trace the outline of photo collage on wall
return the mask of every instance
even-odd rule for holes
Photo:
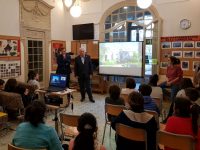
[[[6,36],[0,36],[0,77],[1,79],[8,78],[14,78],[19,76],[20,74],[21,76],[21,56],[20,41],[20,37]]]
[[[194,71],[194,69],[197,63],[200,63],[200,36],[176,36],[174,37],[161,37],[161,41],[160,58],[160,74],[165,74],[166,71],[165,71],[168,65],[168,57],[170,56],[174,56],[179,59],[180,59],[181,63],[181,67],[184,72],[184,75],[188,76],[192,76]]]

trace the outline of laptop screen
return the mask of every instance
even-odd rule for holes
[[[66,87],[67,77],[64,75],[59,74],[55,74],[51,73],[50,75],[50,79],[49,86],[52,86],[64,88]]]

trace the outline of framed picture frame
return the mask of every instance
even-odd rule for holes
[[[195,51],[195,58],[200,58],[200,51]]]
[[[87,43],[83,42],[85,43],[81,43],[80,47],[84,49],[86,53],[87,51]]]
[[[162,42],[161,44],[161,48],[164,49],[170,49],[171,47],[171,42]]]
[[[194,48],[194,41],[184,41],[183,44],[183,48]]]
[[[173,49],[178,48],[182,48],[182,41],[174,41],[176,42],[172,42],[172,48],[175,48]]]
[[[196,65],[199,64],[200,64],[200,61],[193,61],[193,71],[195,71]]]
[[[183,58],[194,58],[194,51],[183,51]]]
[[[189,70],[189,61],[181,61],[181,66],[182,70]]]
[[[172,51],[172,56],[173,56],[177,58],[182,58],[182,51]]]
[[[61,48],[66,48],[66,42],[64,41],[56,40],[52,40],[51,43],[51,69],[52,71],[56,71],[57,67],[57,57],[60,53]]]
[[[161,62],[160,67],[161,68],[166,69],[168,65],[168,62]]]
[[[200,41],[196,41],[195,44],[195,48],[200,48]]]
[[[8,59],[9,60],[15,57],[15,60],[18,59],[16,60],[20,60],[21,51],[20,44],[20,37],[8,36],[0,36],[0,57],[2,61],[2,59],[4,60]]]

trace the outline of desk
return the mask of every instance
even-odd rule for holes
[[[58,134],[58,112],[59,108],[61,108],[65,107],[69,105],[69,101],[67,99],[67,94],[71,94],[70,95],[74,92],[77,90],[74,89],[69,89],[59,92],[50,92],[50,93],[48,92],[49,95],[54,96],[58,96],[63,99],[63,104],[59,105],[61,106],[56,106],[47,104],[47,106],[46,104],[47,108],[52,109],[55,111],[55,115],[54,119],[55,123],[55,129],[57,132]],[[40,90],[36,90],[36,92],[37,92],[39,96],[39,100],[41,100],[45,101],[44,98],[45,94],[47,94],[47,91],[39,89]],[[73,101],[72,103],[71,95],[70,97],[71,104],[73,107]]]
[[[77,90],[75,89],[68,89],[63,91],[55,92],[47,92],[47,91],[40,89],[36,90],[36,92],[37,92],[39,96],[39,100],[43,100],[44,102],[44,98],[45,94],[47,94],[48,93],[50,97],[51,96],[57,96],[63,99],[63,103],[59,106],[61,107],[65,107],[69,105],[69,102],[67,98],[67,94],[71,94]]]

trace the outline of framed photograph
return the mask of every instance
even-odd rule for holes
[[[181,66],[182,70],[189,70],[189,61],[181,61]]]
[[[164,49],[170,49],[171,47],[171,42],[162,42],[161,44],[161,48]]]
[[[166,58],[167,58],[171,56],[171,53],[170,52],[166,52],[162,54],[163,56],[161,57]]]
[[[172,51],[172,56],[179,58],[182,58],[182,51]]]
[[[195,48],[200,48],[200,41],[196,41],[195,44]]]
[[[61,48],[66,48],[66,42],[65,41],[53,40],[51,42],[51,67],[52,71],[56,71],[57,67],[57,56],[60,54]]]
[[[160,68],[162,68],[166,69],[168,65],[168,62],[161,62]]]
[[[86,53],[87,51],[87,43],[81,43],[81,46],[79,46],[85,50]]]
[[[184,41],[183,44],[183,48],[194,48],[194,41]]]
[[[174,41],[176,42],[172,42],[172,48],[182,48],[182,41]]]
[[[200,51],[195,51],[195,58],[200,58]]]
[[[200,61],[193,61],[193,71],[195,71],[196,65],[199,64],[200,64]]]
[[[20,46],[20,39],[19,37],[5,36],[0,36],[0,58],[6,58],[4,59],[5,61],[7,57],[7,59],[12,59],[12,57],[15,57],[15,61],[17,56],[18,59],[16,60],[20,60],[20,55],[21,51]]]
[[[183,58],[194,58],[194,51],[183,51]]]

